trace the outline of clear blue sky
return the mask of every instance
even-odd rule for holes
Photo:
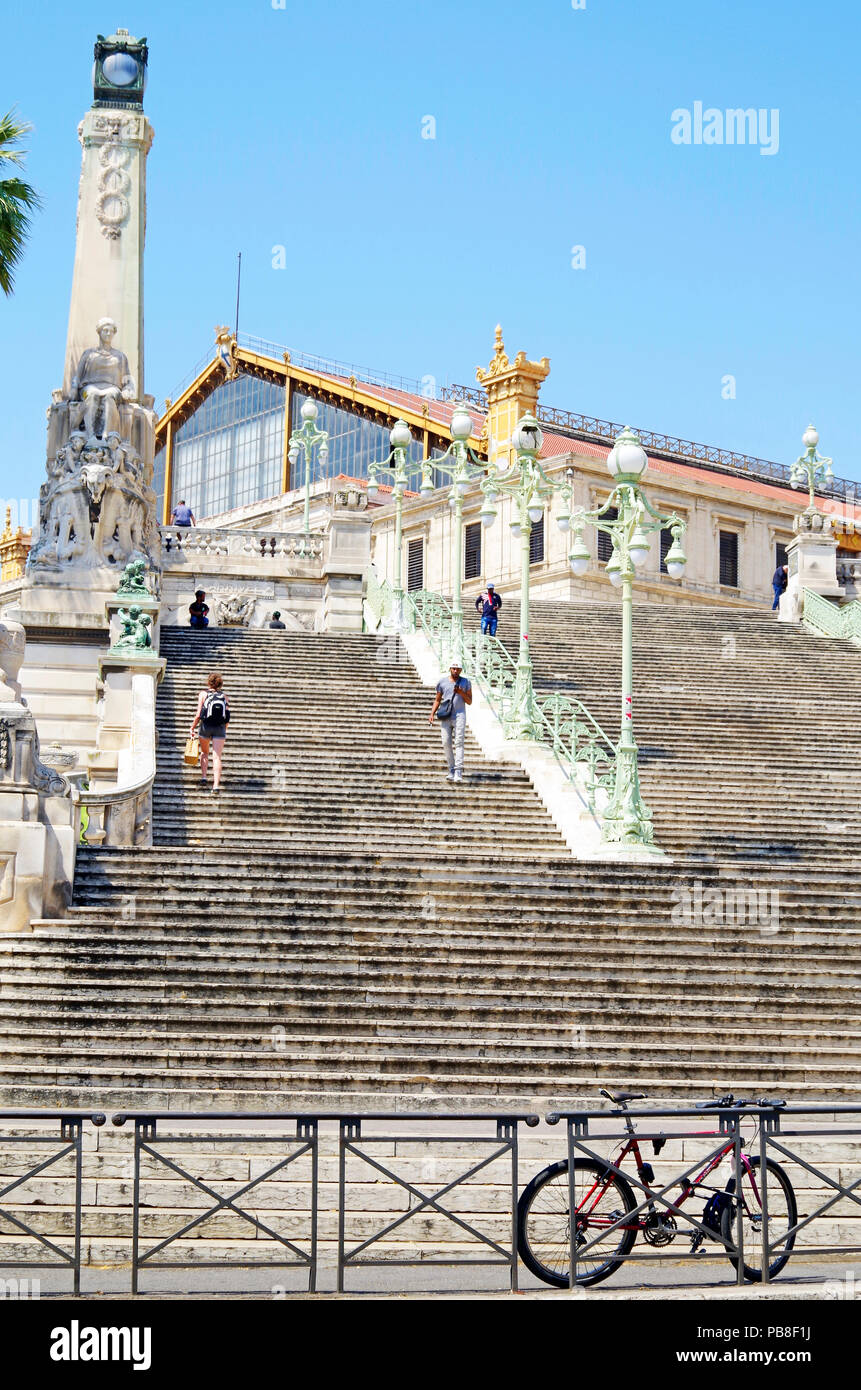
[[[150,40],[147,112],[157,132],[150,157],[146,295],[147,388],[161,401],[207,349],[216,322],[233,322],[236,251],[243,250],[242,329],[302,350],[415,376],[472,383],[476,364],[489,360],[495,323],[502,320],[507,349],[552,359],[543,401],[782,460],[797,456],[804,427],[814,419],[838,475],[861,478],[855,403],[859,373],[858,5],[850,0],[727,0],[709,5],[683,0],[559,0],[459,0],[302,3],[249,0],[220,5],[42,0],[7,18],[0,61],[0,107],[16,105],[35,125],[27,174],[45,199],[11,300],[1,303],[2,495],[33,495],[44,475],[44,411],[61,380],[73,256],[79,153],[75,127],[90,103],[92,41],[120,25]],[[703,107],[779,109],[779,150],[766,156],[755,146],[673,144],[671,112]],[[272,270],[272,246],[286,246],[288,270]],[[722,377],[736,377],[736,400],[721,398]],[[586,269],[570,268],[574,245],[586,248]],[[420,138],[426,115],[436,119],[436,140]]]

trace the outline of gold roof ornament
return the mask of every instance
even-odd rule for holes
[[[479,366],[476,370],[476,380],[483,384],[502,376],[523,376],[540,382],[548,375],[550,368],[549,358],[544,357],[538,362],[528,361],[525,351],[518,352],[512,365],[505,351],[501,324],[496,324],[494,354],[486,370]]]
[[[550,370],[550,358],[544,357],[538,362],[528,361],[525,351],[518,352],[512,364],[505,351],[501,325],[497,324],[495,332],[494,354],[487,369],[477,368],[476,379],[483,386],[487,399],[487,409],[479,448],[489,457],[491,448],[502,461],[510,452],[510,441],[515,427],[525,414],[537,412],[540,387]]]
[[[215,325],[215,336],[216,356],[224,366],[228,379],[233,379],[237,374],[237,368],[235,358],[236,343],[231,329],[225,325]]]
[[[495,331],[495,339],[494,354],[486,371],[480,366],[476,368],[476,377],[479,382],[483,382],[488,377],[495,377],[509,367],[509,359],[505,352],[501,324],[497,324]]]

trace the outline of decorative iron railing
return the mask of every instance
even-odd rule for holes
[[[861,601],[854,601],[839,608],[821,595],[805,587],[803,591],[803,601],[802,620],[804,625],[820,635],[848,640],[861,646]]]
[[[613,743],[581,701],[557,692],[546,695],[535,693],[534,704],[540,744],[549,748],[567,777],[582,789],[592,814],[598,814],[597,795],[600,790],[610,791],[614,781],[615,751]],[[465,675],[476,684],[503,728],[509,727],[514,706],[517,664],[501,640],[476,630],[457,633],[457,644]],[[430,590],[416,590],[404,594],[402,620],[408,630],[422,630],[442,669],[449,665],[454,631],[452,608],[443,596]],[[398,600],[392,586],[371,569],[367,578],[366,598],[373,614],[380,623],[394,617]]]
[[[636,428],[636,432],[644,448],[656,455],[701,464],[708,468],[751,477],[789,487],[791,466],[777,462],[651,430]],[[564,409],[539,404],[535,410],[539,421],[575,438],[582,438],[602,444],[612,444],[625,427],[619,423]],[[853,505],[861,499],[861,483],[852,480],[833,478],[828,484],[817,487],[817,495],[830,496]],[[461,400],[485,411],[488,407],[486,393],[477,388],[456,384],[440,388],[439,398],[448,401]]]

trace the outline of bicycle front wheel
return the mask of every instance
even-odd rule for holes
[[[778,1245],[769,1261],[769,1278],[775,1278],[788,1262],[795,1240],[795,1233],[788,1234],[797,1223],[797,1206],[793,1187],[785,1170],[771,1158],[766,1160],[767,1180],[768,1236],[770,1246]],[[751,1282],[761,1282],[763,1277],[762,1233],[763,1218],[761,1165],[758,1156],[750,1159],[751,1171],[745,1169],[742,1174],[741,1196],[743,1236],[744,1278]],[[721,1236],[734,1248],[726,1251],[730,1261],[738,1272],[739,1258],[735,1251],[737,1220],[735,1185],[734,1178],[726,1188],[733,1196],[733,1202],[725,1207],[721,1219]]]
[[[635,1242],[638,1227],[636,1219],[616,1226],[617,1221],[636,1208],[637,1204],[632,1190],[625,1178],[588,1159],[575,1159],[574,1190],[577,1251],[576,1284],[584,1286],[595,1284],[605,1279],[618,1269]],[[523,1262],[536,1277],[556,1287],[569,1287],[570,1235],[568,1161],[564,1160],[553,1164],[535,1176],[523,1192],[518,1205],[518,1247]]]

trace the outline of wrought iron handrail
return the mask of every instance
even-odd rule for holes
[[[803,599],[802,620],[805,626],[820,635],[847,640],[861,646],[861,601],[855,600],[843,606],[839,607],[809,588],[803,588]]]
[[[611,790],[616,752],[612,741],[580,700],[555,692],[548,695],[535,694],[535,713],[540,735],[539,743],[548,747],[568,779],[582,788],[591,812],[598,815],[597,792]],[[464,674],[477,685],[497,719],[505,727],[513,711],[517,664],[501,639],[476,631],[463,633],[462,654]],[[444,667],[448,658],[447,647],[452,629],[452,609],[445,598],[432,590],[417,590],[404,593],[405,619],[413,631],[420,626],[437,658]],[[368,575],[367,600],[379,622],[392,616],[398,599],[387,579],[379,579],[372,566]]]

